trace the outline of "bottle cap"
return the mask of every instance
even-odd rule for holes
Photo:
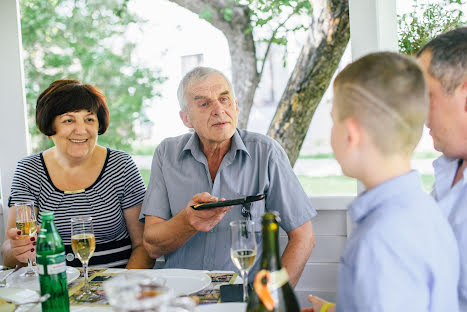
[[[54,213],[50,211],[45,211],[41,213],[41,219],[44,220],[53,220],[54,218]]]

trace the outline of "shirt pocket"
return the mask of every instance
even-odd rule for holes
[[[255,232],[261,232],[262,230],[262,217],[264,214],[266,210],[265,202],[265,198],[261,200],[257,201],[251,203],[250,212],[252,221],[256,222],[255,223]]]
[[[234,221],[243,220],[250,220],[242,216],[242,205],[235,205],[228,211],[224,217],[211,231],[212,232],[217,232],[230,231],[230,222]],[[224,194],[224,197],[229,200],[234,199],[245,198],[246,196],[242,194],[234,192],[231,192],[231,193],[227,198]]]
[[[255,232],[261,233],[262,229],[262,225],[261,223],[263,214],[264,214],[266,209],[265,206],[265,199],[260,200],[256,201],[250,203],[249,211],[251,216],[251,220],[254,222],[254,226]],[[223,220],[225,219],[228,220],[227,227],[231,221],[242,220],[250,220],[248,216],[242,214],[243,209],[243,205],[236,205],[231,208],[227,213]],[[236,193],[234,198],[245,198],[251,194],[248,195]],[[259,193],[254,195],[260,195]]]

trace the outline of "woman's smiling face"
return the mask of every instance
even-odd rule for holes
[[[96,113],[91,112],[87,110],[79,110],[81,111],[68,112],[55,117],[53,124],[56,133],[51,137],[58,151],[62,154],[73,159],[86,158],[91,155],[93,150],[96,145],[99,125]]]

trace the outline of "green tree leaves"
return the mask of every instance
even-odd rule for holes
[[[424,44],[439,34],[458,27],[467,24],[467,20],[463,10],[463,4],[465,10],[465,0],[444,0],[437,3],[420,4],[415,0],[412,11],[398,16],[399,32],[399,51],[404,54],[413,55],[417,53]]]
[[[21,22],[26,89],[30,130],[32,135],[34,150],[39,151],[51,146],[51,141],[37,131],[34,120],[36,98],[53,80],[65,78],[77,79],[85,83],[93,84],[102,90],[107,97],[110,113],[110,123],[108,131],[98,139],[100,144],[114,148],[130,150],[131,143],[137,140],[134,130],[134,122],[144,123],[149,121],[144,114],[144,107],[149,99],[160,95],[157,90],[158,85],[162,84],[166,78],[158,71],[141,66],[134,61],[133,54],[135,43],[125,38],[125,32],[129,25],[144,22],[126,8],[128,0],[21,0]]]

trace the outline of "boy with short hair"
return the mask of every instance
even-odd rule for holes
[[[332,112],[333,126],[330,143],[345,175],[361,180],[366,189],[348,206],[348,212],[356,227],[346,243],[340,266],[337,301],[335,306],[316,297],[310,297],[313,307],[305,311],[403,311],[458,311],[457,284],[459,273],[458,251],[453,233],[434,200],[422,190],[419,175],[410,169],[411,156],[421,136],[428,109],[428,98],[422,72],[416,62],[409,57],[389,52],[370,54],[350,64],[336,78],[334,84],[334,98]]]

